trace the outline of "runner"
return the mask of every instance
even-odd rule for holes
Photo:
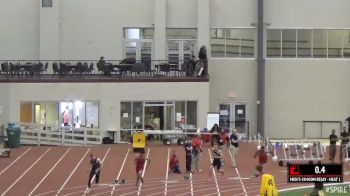
[[[102,167],[102,163],[101,159],[96,156],[93,156],[93,154],[90,154],[90,163],[92,167],[89,176],[88,184],[88,188],[86,192],[87,193],[89,193],[91,189],[91,182],[94,175],[95,177],[95,181],[97,185],[99,183],[100,171]]]
[[[148,165],[149,167],[150,163],[151,160],[147,158],[146,159],[144,152],[142,152],[135,158],[136,172],[137,176],[136,183],[136,187],[139,183],[140,180],[143,184],[144,182],[144,180],[142,176],[143,171],[145,162],[148,161]]]
[[[258,164],[256,166],[256,170],[255,177],[257,177],[263,174],[263,167],[267,162],[267,153],[265,151],[264,146],[261,146],[259,150],[255,153],[254,157],[255,159],[258,155],[259,159]]]
[[[222,152],[220,148],[219,148],[217,144],[214,144],[214,147],[212,153],[213,151],[213,160],[211,165],[210,167],[209,174],[210,178],[212,174],[212,169],[215,168],[217,169],[217,171],[222,173],[223,176],[224,174],[224,170],[222,169],[221,168],[222,163],[223,159]]]

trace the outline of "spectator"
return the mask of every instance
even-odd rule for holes
[[[193,76],[194,72],[195,68],[196,70],[196,65],[197,63],[195,59],[195,56],[193,55],[190,56],[192,57],[188,60],[187,65],[187,70],[186,75],[189,76]]]
[[[237,166],[237,158],[238,152],[239,142],[237,134],[237,130],[235,129],[234,129],[230,137],[230,147],[229,147],[231,155],[231,161],[232,167],[236,168]]]
[[[200,48],[199,55],[199,60],[198,65],[199,63],[198,72],[199,70],[198,76],[204,75],[204,76],[208,74],[208,66],[207,53],[206,46],[204,45]],[[204,68],[203,69],[202,73],[200,73],[200,68]]]
[[[221,128],[221,130],[219,134],[219,139],[218,137],[219,141],[218,143],[219,145],[219,149],[221,150],[223,157],[224,155],[224,151],[225,153],[226,148],[225,146],[229,147],[229,138],[227,133],[226,133],[224,128]]]
[[[202,153],[203,152],[201,147],[202,145],[202,143],[199,132],[193,139],[192,142],[193,151],[192,156],[192,167],[193,171],[198,172],[203,171],[199,168],[200,166],[200,164]]]
[[[191,166],[192,160],[192,153],[193,147],[192,147],[190,139],[187,139],[184,148],[185,146],[186,158],[186,173],[188,173],[192,172]]]
[[[335,133],[335,129],[332,129],[332,133],[329,137],[330,141],[329,156],[330,156],[329,159],[332,162],[330,163],[334,163],[334,159],[336,154],[336,143],[338,140],[338,138],[336,134]]]
[[[170,168],[169,173],[181,173],[180,169],[179,160],[178,156],[175,150],[174,149],[170,160],[169,167]]]
[[[218,136],[220,129],[218,125],[219,124],[213,124],[215,125],[211,128],[210,133],[212,134],[211,137],[211,146],[215,145],[213,144],[218,144]]]
[[[340,137],[341,141],[340,156],[340,160],[342,164],[343,162],[343,158],[346,158],[342,156],[346,153],[347,144],[349,143],[349,132],[347,132],[345,125],[343,128],[343,132],[342,132]]]

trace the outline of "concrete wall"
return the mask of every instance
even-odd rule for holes
[[[264,21],[270,24],[270,27],[289,27],[312,28],[349,28],[350,24],[350,4],[348,0],[264,0],[265,8],[265,17]]]
[[[350,116],[350,89],[349,91],[350,80],[349,76],[350,70],[350,65],[349,61],[325,60],[266,60],[266,116],[265,131],[267,136],[272,137],[288,137],[297,138],[302,137],[302,120],[344,121],[346,117]]]
[[[197,5],[197,1],[201,1],[199,0],[167,0],[166,11],[166,20],[167,27],[175,28],[179,27],[180,28],[193,28],[197,27],[197,8],[196,10]]]
[[[40,1],[34,0],[1,0],[0,3],[0,22],[1,26],[0,35],[0,58],[3,59],[9,60],[26,59],[31,60],[38,59],[39,55],[39,13]]]
[[[213,27],[251,27],[252,23],[257,23],[257,0],[210,0],[210,26]],[[201,14],[206,14],[205,12]]]
[[[256,134],[256,115],[257,107],[256,103],[257,97],[257,78],[256,80],[257,71],[256,60],[245,60],[219,59],[212,59],[209,61],[210,81],[210,106],[209,108],[211,112],[217,112],[217,101],[240,102],[246,102],[246,119],[249,121],[250,135]],[[230,92],[234,92],[237,96],[234,98],[230,98],[229,95]]]
[[[20,113],[20,101],[58,101],[93,100],[100,101],[99,110],[100,128],[112,130],[119,130],[120,120],[120,102],[130,100],[191,100],[198,101],[198,126],[203,128],[206,124],[206,115],[209,110],[209,84],[206,82],[194,83],[187,83],[182,83],[80,83],[76,84],[68,83],[63,83],[59,84],[55,83],[41,84],[43,83],[29,84],[6,84],[6,86],[9,90],[8,101],[3,103],[9,105],[8,112],[9,110],[8,119],[12,121],[19,121]]]

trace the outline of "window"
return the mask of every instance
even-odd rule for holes
[[[175,64],[179,65],[183,62],[190,59],[191,55],[195,55],[196,57],[196,47],[197,31],[196,29],[176,28],[170,28],[166,30],[166,34],[168,47],[168,59],[170,64]]]
[[[63,126],[76,128],[85,127],[94,128],[99,127],[98,120],[98,101],[91,101],[83,102],[85,101],[65,102],[54,102],[20,102],[20,121],[22,122],[39,124],[44,125],[50,130],[53,127],[59,127]]]
[[[42,0],[42,7],[44,8],[48,7],[52,7],[53,2],[51,1],[53,0]]]
[[[210,33],[211,35],[211,55],[214,59],[215,57],[222,58],[254,58],[255,54],[255,29],[247,28],[237,29],[239,28],[213,28]]]
[[[322,29],[323,30],[316,29],[314,30],[313,31],[313,57],[316,58],[327,58],[327,31]]]
[[[312,30],[308,29],[298,29],[297,32],[297,57],[300,58],[308,58],[312,57]]]
[[[266,38],[266,56],[269,58],[276,58],[274,57],[283,58],[350,58],[350,45],[349,41],[350,37],[350,29],[267,29]]]
[[[267,49],[266,54],[267,52],[267,57],[272,57],[272,58],[276,57],[280,58],[281,56],[281,30],[279,29],[268,29],[267,32],[266,36],[267,38],[267,44],[266,42]]]
[[[149,64],[151,63],[153,52],[153,45],[154,29],[152,28],[124,28],[124,57],[127,58],[131,58],[137,60],[141,60],[141,62]]]
[[[283,29],[282,32],[282,57],[295,58],[296,56],[296,30],[294,29]]]

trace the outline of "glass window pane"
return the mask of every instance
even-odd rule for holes
[[[32,106],[32,102],[21,102],[20,105],[20,122],[23,123],[31,123],[33,118],[32,117],[33,111]]]
[[[93,128],[98,128],[99,126],[99,102],[95,101],[90,101],[86,102],[86,127]]]
[[[127,28],[125,29],[124,30],[124,38],[129,39],[140,39],[140,29],[136,28]]]
[[[167,30],[166,28],[166,33],[167,39],[197,39],[197,31],[196,29],[178,28],[168,28]]]
[[[175,129],[185,129],[185,101],[176,101],[175,104]]]
[[[152,54],[152,42],[141,42],[141,59],[142,63],[147,64],[145,65],[149,65],[151,64]]]
[[[350,30],[344,30],[346,31],[344,36],[343,37],[343,57],[346,58],[350,58]]]
[[[33,103],[34,107],[34,123],[39,124],[45,124],[45,114],[46,116],[45,111],[46,113],[45,108],[45,102],[35,102]]]
[[[211,29],[211,56],[214,57],[225,57],[225,33],[224,29]]]
[[[297,37],[298,41],[297,42],[297,46],[298,58],[310,58],[312,57],[311,53],[312,37],[312,30],[306,29],[299,29],[297,33],[298,33]]]
[[[240,29],[225,29],[226,33],[226,57],[239,57],[240,45]]]
[[[295,58],[296,56],[296,30],[292,29],[283,29],[282,32],[282,57]]]
[[[59,125],[58,115],[59,113],[58,109],[59,104],[56,102],[46,102],[46,123],[48,127],[48,131],[49,130],[54,127]]]
[[[187,123],[187,128],[191,129],[193,128],[197,128],[197,102],[195,101],[187,101],[187,120],[186,125]]]
[[[132,121],[133,125],[133,129],[143,129],[143,103],[141,102],[133,102],[133,117]]]
[[[121,102],[121,110],[120,110],[121,112],[120,117],[121,129],[131,129],[131,102]]]
[[[242,29],[240,30],[241,38],[241,57],[247,57],[251,58],[255,57],[254,53],[255,49],[255,29]]]
[[[346,35],[346,30],[328,30],[328,57],[331,58],[342,58],[342,46],[343,36]]]
[[[268,29],[266,35],[267,43],[267,49],[266,53],[267,57],[281,57],[281,30],[279,29]]]
[[[59,102],[59,116],[60,122],[59,122],[61,126],[72,126],[73,122],[73,103],[71,102]]]
[[[168,58],[169,64],[178,64],[179,60],[179,43],[175,41],[168,41]]]
[[[142,33],[141,37],[144,39],[153,39],[154,37],[154,29],[152,28],[143,28],[142,30],[141,28],[141,33]]]
[[[320,30],[313,30],[313,57],[316,58],[326,58],[327,56],[327,30],[323,30],[324,29]]]
[[[85,127],[86,123],[85,114],[85,102],[79,101],[75,101],[73,104],[73,127],[77,128],[84,127]]]
[[[183,59],[185,62],[189,60],[192,54],[193,55],[194,55],[195,43],[194,41],[185,41],[184,39],[183,44]]]
[[[126,42],[125,45],[125,54],[126,58],[132,58],[136,59],[137,49],[137,43],[135,42]]]

